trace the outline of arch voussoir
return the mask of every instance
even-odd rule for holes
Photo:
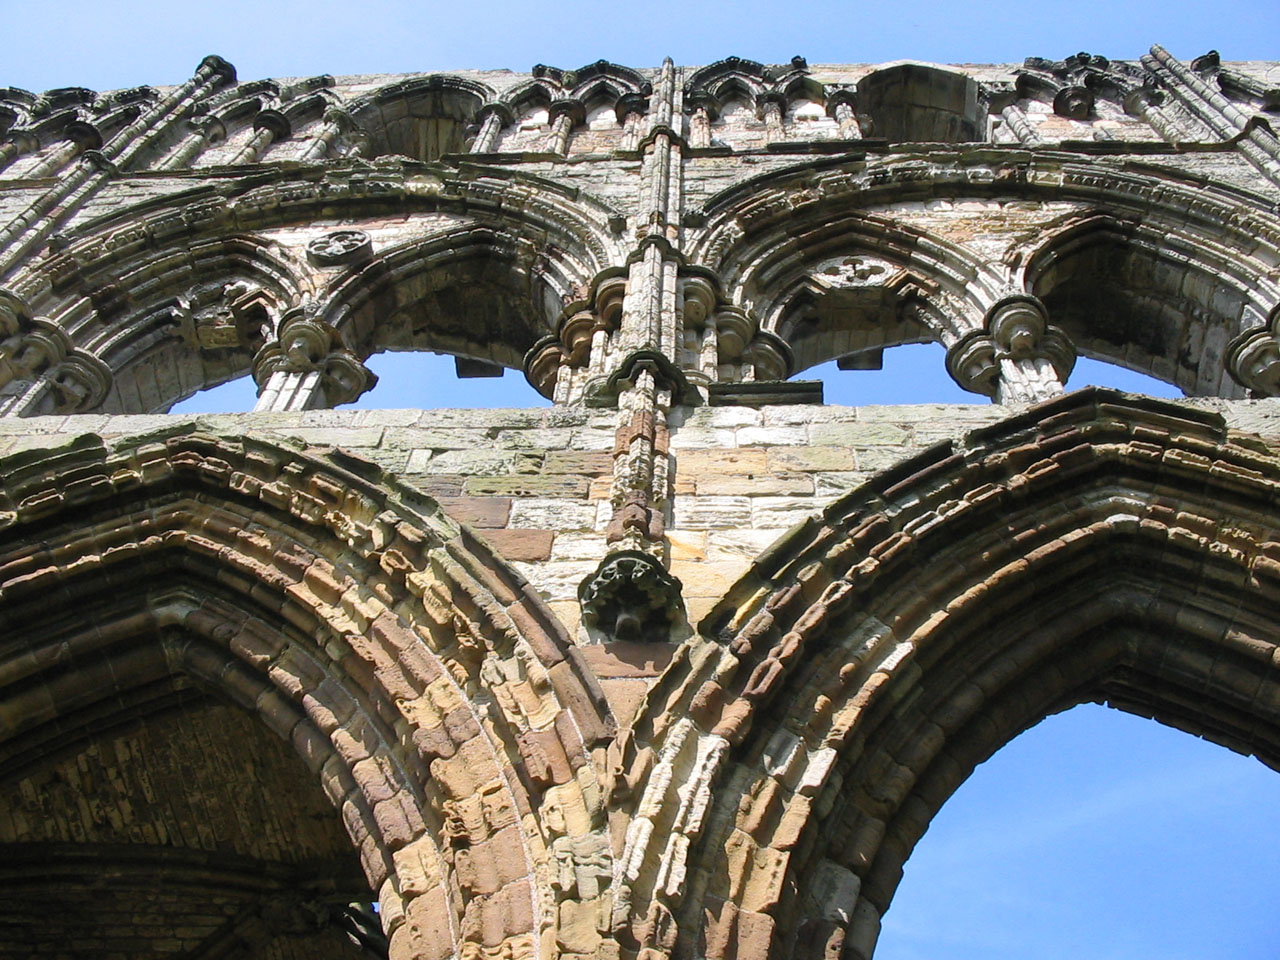
[[[20,624],[54,596],[69,613],[45,618],[45,629],[9,646],[1,699],[9,717],[0,748],[48,747],[127,701],[145,710],[156,683],[206,690],[247,711],[296,750],[339,814],[379,900],[394,956],[450,956],[468,942],[528,954],[558,922],[555,893],[547,885],[557,846],[584,850],[603,823],[589,750],[613,729],[603,699],[583,664],[567,654],[567,639],[523,580],[433,506],[367,467],[353,474],[347,460],[282,448],[250,438],[217,439],[177,430],[161,437],[111,446],[83,437],[61,450],[20,454],[9,463],[0,540],[0,623]],[[473,693],[485,686],[491,696],[478,704]]]
[[[1039,718],[1086,700],[1098,700],[1153,717],[1275,764],[1280,755],[1274,561],[1279,528],[1280,459],[1264,444],[1237,441],[1216,416],[1094,389],[1062,398],[923,454],[837,501],[767,554],[706,618],[689,654],[650,694],[651,714],[637,723],[630,756],[648,772],[636,816],[687,838],[680,850],[690,887],[682,903],[644,874],[649,851],[641,836],[629,837],[631,932],[643,949],[729,956],[782,950],[806,957],[837,949],[868,958],[906,859],[937,809],[978,763]],[[703,815],[681,821],[695,783],[736,785],[708,795]]]

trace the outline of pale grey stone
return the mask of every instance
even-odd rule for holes
[[[541,458],[530,454],[512,451],[482,450],[450,450],[437,453],[426,462],[423,472],[428,474],[499,475],[536,472],[541,465]]]
[[[751,501],[751,526],[768,529],[788,528],[814,514],[818,507],[810,497],[753,497]]]
[[[740,496],[710,496],[704,497],[684,496],[677,498],[674,508],[674,526],[678,528],[727,528],[751,526],[751,498]]]
[[[735,433],[733,429],[725,428],[692,427],[684,427],[672,432],[670,442],[671,449],[702,449],[731,447],[735,445]]]
[[[809,441],[816,445],[830,444],[856,447],[876,445],[902,446],[910,441],[910,433],[902,426],[890,423],[832,422],[812,424],[809,428]]]
[[[508,525],[513,528],[537,529],[566,531],[571,530],[590,530],[595,527],[597,506],[593,503],[573,500],[542,498],[513,500]]]
[[[747,427],[739,429],[736,434],[737,444],[742,447],[763,446],[797,446],[809,444],[809,438],[806,428],[802,426],[780,426],[776,427]]]

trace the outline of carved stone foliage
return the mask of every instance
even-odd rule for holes
[[[594,639],[603,640],[668,642],[683,616],[680,581],[668,573],[658,561],[648,554],[637,550],[626,550],[607,555],[597,568],[577,589],[585,628]]]

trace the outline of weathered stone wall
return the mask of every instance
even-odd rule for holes
[[[703,67],[622,67],[244,81],[215,56],[179,86],[108,92],[0,90],[0,897],[9,955],[533,960],[869,960],[905,860],[938,808],[979,761],[1048,712],[1095,699],[1192,731],[1280,768],[1280,220],[1274,65],[1179,60],[1158,46],[1137,62],[1087,55],[991,66],[763,64],[732,58]],[[366,360],[381,350],[445,352],[466,377],[519,369],[551,407],[500,411],[342,410],[375,382]],[[822,362],[875,369],[886,347],[935,342],[973,405],[829,406],[798,374]],[[1178,404],[1063,386],[1080,355],[1148,373],[1183,390]],[[189,417],[164,413],[181,397],[242,375],[257,382],[254,413]]]

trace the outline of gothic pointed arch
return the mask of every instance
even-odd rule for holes
[[[600,83],[606,83],[621,96],[628,93],[646,95],[652,91],[652,84],[638,71],[618,64],[603,60],[599,60],[562,75],[561,82],[568,90],[571,96],[586,99],[586,90],[595,89]]]
[[[635,725],[627,752],[616,765],[636,785],[637,821],[663,825],[664,848],[649,848],[646,829],[633,828],[622,856],[632,912],[620,935],[660,954],[693,951],[704,956],[870,956],[905,861],[935,812],[978,762],[1044,715],[1093,699],[1193,732],[1280,769],[1280,676],[1275,665],[1280,564],[1280,516],[1275,507],[1280,455],[1273,445],[1232,432],[1217,415],[1101,390],[1086,390],[1033,409],[901,464],[831,505],[767,552],[725,597],[650,696],[651,713]],[[673,897],[672,875],[690,878],[682,897]],[[727,782],[736,789],[712,796],[713,785]]]
[[[474,535],[445,517],[434,502],[364,462],[335,451],[304,451],[250,438],[201,436],[180,425],[160,434],[106,443],[94,435],[4,458],[0,542],[0,620],[6,632],[0,769],[13,769],[73,747],[89,735],[203,698],[237,709],[291,746],[332,803],[380,905],[391,957],[441,957],[483,947],[528,955],[545,932],[559,929],[559,900],[580,890],[551,887],[552,864],[579,865],[582,876],[610,869],[590,751],[612,733],[612,721],[594,679],[532,589]]]
[[[1259,289],[1238,251],[1152,219],[1096,213],[1069,217],[1047,226],[1028,244],[1026,262],[1021,268],[1024,289],[1043,300],[1051,318],[1070,336],[1081,353],[1130,366],[1180,387],[1189,396],[1241,397],[1245,393],[1227,364],[1228,343],[1244,329],[1261,326],[1269,291]]]

